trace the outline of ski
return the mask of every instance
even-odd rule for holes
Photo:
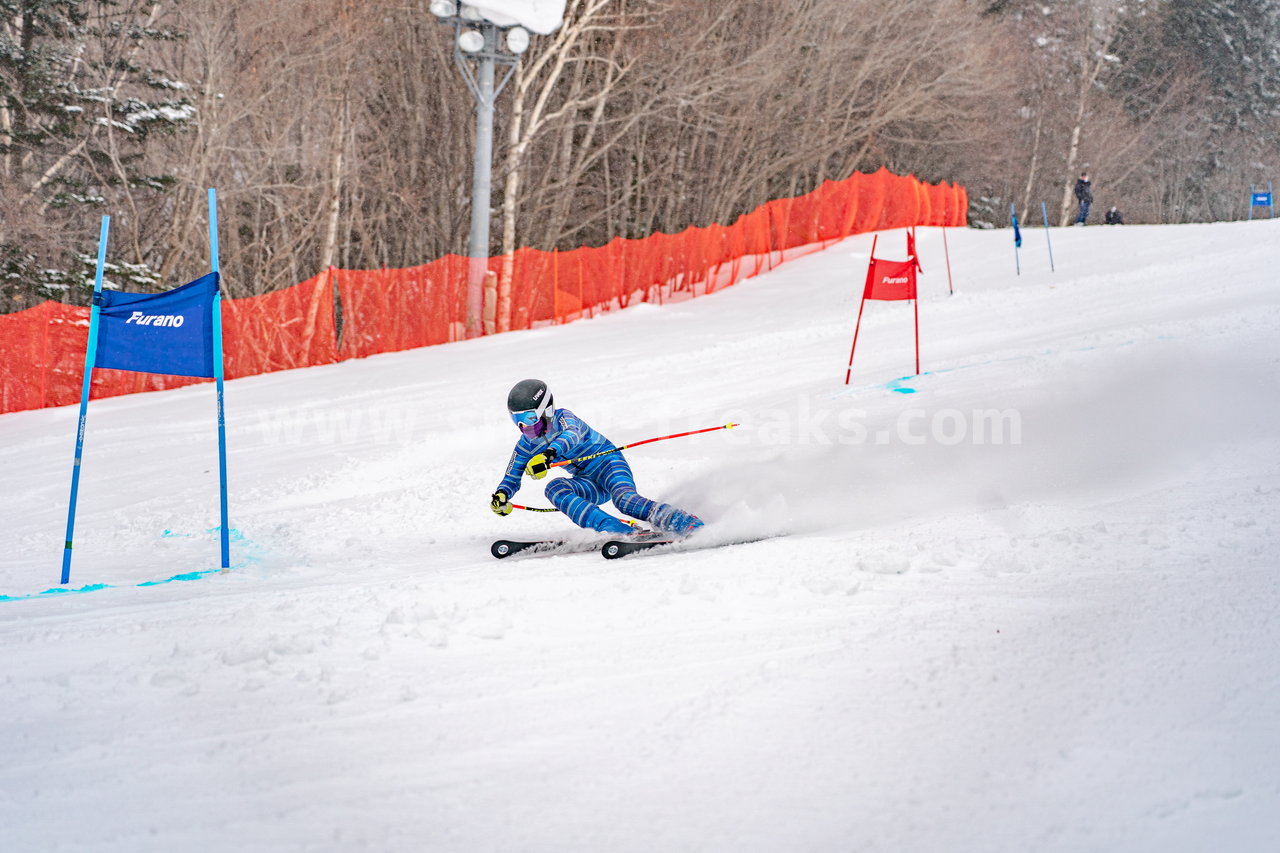
[[[566,553],[576,549],[570,547],[571,543],[562,539],[555,539],[519,541],[501,539],[493,542],[490,549],[492,556],[498,559],[502,559],[519,554],[526,554],[531,555],[540,554]]]
[[[498,559],[519,555],[531,556],[582,553],[599,549],[604,541],[601,536],[591,537],[571,536],[562,538],[531,540],[508,540],[502,539],[494,541],[491,546],[491,554]]]
[[[653,538],[639,538],[627,540],[610,540],[601,547],[601,554],[606,559],[617,559],[664,545],[671,545],[681,540],[677,537],[657,537]]]
[[[752,537],[725,539],[705,538],[658,533],[652,533],[647,536],[641,535],[633,538],[613,540],[604,543],[601,547],[601,554],[606,559],[616,559],[661,548],[665,550],[669,546],[678,546],[670,550],[681,552],[728,547],[753,543],[771,539],[780,534],[771,534]]]

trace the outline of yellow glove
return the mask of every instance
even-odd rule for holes
[[[513,507],[506,493],[502,491],[497,491],[492,495],[491,504],[491,508],[494,513],[504,516],[509,514],[513,511]]]
[[[540,453],[531,458],[526,468],[526,473],[530,476],[537,480],[544,478],[552,466],[552,463],[556,456],[554,449],[549,448],[545,453]]]

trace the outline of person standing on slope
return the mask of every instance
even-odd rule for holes
[[[1078,213],[1075,224],[1081,226],[1085,226],[1093,199],[1090,179],[1087,172],[1083,172],[1077,181],[1073,192],[1079,203]]]
[[[523,474],[542,480],[556,460],[574,459],[615,449],[615,445],[567,409],[555,407],[551,391],[543,380],[527,379],[515,384],[508,396],[508,412],[522,435],[517,441],[503,479],[491,498],[491,509],[500,516],[512,513],[510,499],[520,488]],[[611,500],[621,513],[650,524],[657,530],[685,536],[703,526],[702,520],[684,510],[643,497],[637,492],[632,470],[620,451],[586,461],[562,466],[572,477],[553,479],[543,491],[553,505],[580,527],[612,534],[630,534],[638,531],[602,510],[599,505]]]

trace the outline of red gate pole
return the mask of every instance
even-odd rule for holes
[[[916,354],[916,376],[920,374],[919,336],[918,313],[918,291],[916,297],[913,301],[914,312],[915,316],[915,332]]]
[[[852,363],[856,349],[856,345],[862,312],[865,305],[865,289],[861,302],[855,327],[855,332],[846,373],[845,385],[849,384],[851,375]]]
[[[849,384],[851,376],[852,363],[856,349],[856,344],[860,327],[860,321],[865,306],[866,292],[867,288],[865,282],[860,303],[851,350],[847,367],[845,385]],[[875,258],[874,254],[878,238],[878,233],[873,238],[873,244],[870,255],[868,271],[868,284],[874,268]]]

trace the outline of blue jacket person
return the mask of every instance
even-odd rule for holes
[[[524,474],[539,480],[545,477],[555,461],[574,459],[616,449],[615,445],[568,409],[556,407],[549,387],[542,380],[526,379],[516,384],[508,395],[508,412],[520,433],[502,480],[491,498],[491,510],[502,516],[512,512],[510,500],[520,488]],[[553,479],[545,486],[545,495],[555,507],[581,527],[607,533],[632,534],[633,528],[602,510],[599,505],[611,500],[620,513],[648,523],[657,530],[683,535],[702,527],[704,522],[684,510],[646,498],[637,492],[634,476],[622,452],[614,452],[585,461],[561,466],[571,477]]]

